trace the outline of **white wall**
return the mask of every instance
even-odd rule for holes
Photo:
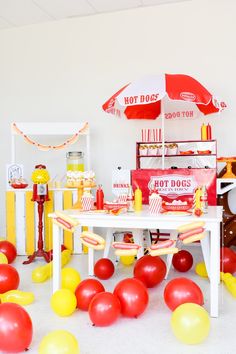
[[[208,118],[213,127],[213,137],[218,140],[218,155],[236,155],[235,146],[235,132],[236,106],[235,93],[236,71],[235,24],[236,0],[195,0],[187,2],[170,4],[140,9],[55,22],[0,31],[0,96],[1,148],[0,163],[2,174],[0,189],[1,193],[1,230],[3,230],[4,216],[5,164],[10,161],[10,121],[88,121],[91,128],[92,165],[97,175],[97,181],[105,186],[106,197],[110,197],[111,170],[119,165],[125,168],[135,168],[135,142],[140,139],[141,127],[161,126],[159,121],[129,121],[111,116],[102,111],[101,106],[110,96],[124,84],[147,74],[167,72],[172,73],[184,73],[192,75],[209,89],[227,102],[229,108],[222,115]],[[202,119],[191,122],[168,122],[166,130],[168,139],[192,139],[199,138]],[[29,166],[32,171],[35,154],[27,147],[22,147],[23,143],[19,142],[19,161],[25,161],[29,152]],[[53,162],[48,168],[53,176]],[[63,158],[60,163],[64,166]]]

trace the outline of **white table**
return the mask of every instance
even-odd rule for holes
[[[208,234],[201,242],[203,255],[210,281],[210,313],[212,317],[218,317],[218,288],[220,281],[220,230],[222,219],[222,207],[209,207],[208,213],[200,218],[190,215],[186,216],[166,215],[161,214],[157,216],[153,216],[149,214],[148,207],[144,206],[142,211],[138,213],[128,213],[115,216],[110,214],[88,213],[80,213],[75,210],[66,210],[65,213],[74,218],[78,219],[82,226],[107,228],[107,236],[110,236],[111,230],[128,229],[132,229],[135,242],[140,242],[144,229],[161,229],[176,230],[179,226],[200,220],[205,222],[205,228]],[[61,240],[62,234],[60,229],[57,225],[53,224],[53,253],[54,257],[53,276],[53,292],[59,289],[61,284]],[[93,250],[89,249],[89,275],[93,274],[93,270],[94,254]],[[139,258],[144,250],[140,249],[138,256]],[[53,217],[55,214],[49,214],[49,217]]]

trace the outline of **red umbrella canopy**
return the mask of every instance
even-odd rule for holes
[[[219,112],[226,106],[223,102],[218,102],[206,88],[195,79],[190,76],[181,74],[164,74],[148,76],[127,85],[123,87],[117,92],[107,101],[103,105],[103,110],[114,115],[120,116],[124,115],[129,119],[156,119],[164,110],[166,118],[193,118],[200,114],[206,115]]]

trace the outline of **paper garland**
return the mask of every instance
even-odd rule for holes
[[[16,123],[13,123],[12,126],[13,130],[19,135],[21,135],[26,142],[37,147],[38,149],[43,151],[54,150],[60,150],[65,148],[69,145],[73,144],[78,140],[79,136],[79,134],[83,133],[87,130],[88,126],[88,123],[85,123],[84,127],[80,129],[77,133],[74,134],[69,138],[61,144],[57,145],[44,145],[37,142],[33,140],[17,127]]]

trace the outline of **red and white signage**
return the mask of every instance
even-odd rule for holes
[[[216,173],[215,169],[186,169],[181,169],[149,169],[131,170],[131,176],[132,186],[135,191],[138,185],[141,189],[143,194],[143,204],[148,204],[148,199],[150,192],[153,188],[157,189],[159,193],[165,201],[171,202],[175,199],[191,202],[193,201],[194,192],[197,186],[206,186],[208,197],[208,201],[209,205],[216,205]]]

